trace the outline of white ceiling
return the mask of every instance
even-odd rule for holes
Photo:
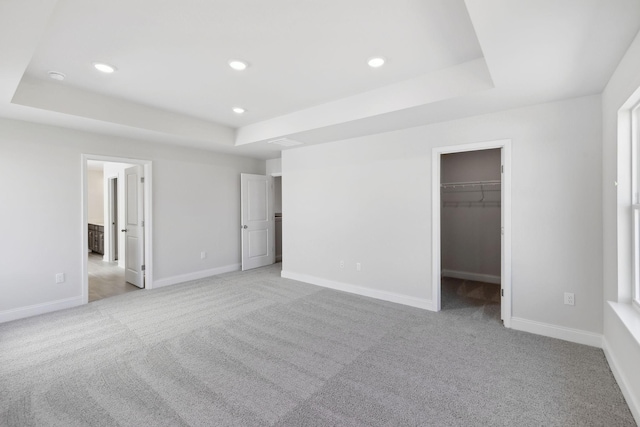
[[[147,0],[1,0],[0,9],[0,85],[0,116],[116,135],[268,158],[278,157],[281,148],[265,141],[286,137],[313,144],[558,99],[600,93],[640,26],[640,3],[635,0],[305,0],[186,0],[178,3]],[[109,76],[92,69],[92,60],[114,64],[119,71]],[[231,59],[245,59],[251,66],[244,72],[231,71],[226,62]],[[365,60],[380,54],[389,60],[381,69],[369,69]],[[46,74],[50,69],[67,74],[63,82],[52,81]],[[230,108],[240,105],[248,111],[238,117]]]

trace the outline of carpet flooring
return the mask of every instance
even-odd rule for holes
[[[449,283],[443,290],[443,311],[436,313],[316,287],[279,277],[280,265],[244,272],[233,273],[160,289],[128,293],[72,309],[0,324],[0,425],[5,426],[533,426],[629,426],[636,425],[600,349],[505,329],[496,317],[496,304],[489,292],[472,283]]]

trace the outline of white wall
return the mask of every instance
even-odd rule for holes
[[[0,214],[0,257],[2,264],[0,271],[0,321],[79,303],[81,292],[82,239],[81,232],[81,154],[89,154],[153,160],[153,228],[154,280],[166,280],[181,275],[224,267],[236,268],[240,262],[240,238],[239,227],[240,205],[240,172],[265,174],[265,161],[203,151],[80,132],[10,120],[0,120],[0,193],[3,199]],[[54,275],[60,272],[67,274],[65,283],[55,285]],[[200,260],[202,250],[209,252],[207,258]],[[34,269],[33,258],[37,253],[38,263]]]
[[[102,225],[104,222],[104,196],[103,179],[104,175],[102,170],[92,169],[87,171],[88,199],[88,223]]]
[[[513,317],[599,334],[602,333],[602,292],[601,137],[601,105],[599,96],[585,97],[321,145],[283,151],[283,211],[287,213],[284,227],[283,274],[326,284],[344,284],[364,290],[402,296],[427,303],[431,297],[431,152],[433,147],[506,139],[512,139]],[[564,291],[575,292],[576,306],[563,305]],[[362,262],[362,271],[356,271],[355,262]],[[340,269],[339,260],[345,260],[345,269]]]
[[[483,190],[480,186],[442,189],[441,237],[442,275],[463,275],[481,280],[487,280],[482,276],[490,276],[499,284],[501,269],[501,230],[500,186],[484,186],[484,204],[474,203],[483,197]],[[501,149],[492,149],[449,154],[442,155],[441,166],[441,182],[501,181]]]
[[[271,159],[266,161],[266,174],[268,175],[281,174],[282,170],[281,158],[276,158],[278,159]]]
[[[629,133],[624,131],[618,133],[618,111],[640,86],[640,35],[636,37],[602,94],[603,148],[602,153],[603,175],[603,225],[604,311],[604,337],[609,361],[637,422],[640,423],[640,378],[638,366],[640,359],[640,343],[632,334],[629,322],[625,323],[618,313],[608,301],[616,302],[623,305],[620,309],[629,308],[629,300],[631,293],[631,266],[630,247],[631,218],[628,206],[631,199],[630,176],[630,166],[631,152]],[[638,312],[630,311],[636,316],[627,316],[636,321],[635,332],[640,337],[640,316]]]

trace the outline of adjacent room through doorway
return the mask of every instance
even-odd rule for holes
[[[126,203],[125,198],[126,193],[125,189],[126,169],[135,166],[130,164],[100,161],[87,160],[87,226],[88,243],[87,262],[88,284],[88,302],[96,301],[105,298],[137,290],[141,288],[127,281],[125,273],[125,260],[127,255],[125,210]]]
[[[274,195],[275,229],[275,258],[276,262],[282,262],[282,223],[283,219],[282,210],[282,176],[274,176]]]

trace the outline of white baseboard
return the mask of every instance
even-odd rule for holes
[[[571,342],[602,348],[603,335],[581,330],[564,327],[535,321],[515,317],[511,317],[511,328],[517,330],[528,332],[544,336],[560,339]]]
[[[189,281],[196,280],[225,273],[237,271],[241,270],[241,264],[233,264],[226,266],[184,274],[157,280],[154,281],[150,289],[154,289],[172,285]]]
[[[618,385],[619,386],[629,408],[637,424],[640,425],[640,399],[633,393],[626,380],[624,375],[622,375],[619,364],[610,347],[605,337],[603,337],[602,344],[602,348],[610,368]]]
[[[500,276],[491,275],[476,273],[460,271],[443,269],[440,274],[445,277],[457,278],[457,279],[477,281],[487,283],[501,284],[501,280]]]
[[[50,302],[33,305],[4,311],[0,312],[0,323],[29,317],[78,306],[84,303],[82,296],[74,297]]]
[[[339,282],[317,277],[283,270],[281,273],[281,277],[298,281],[345,292],[373,298],[428,310],[435,311],[433,301],[385,291],[372,289],[350,284]]]

